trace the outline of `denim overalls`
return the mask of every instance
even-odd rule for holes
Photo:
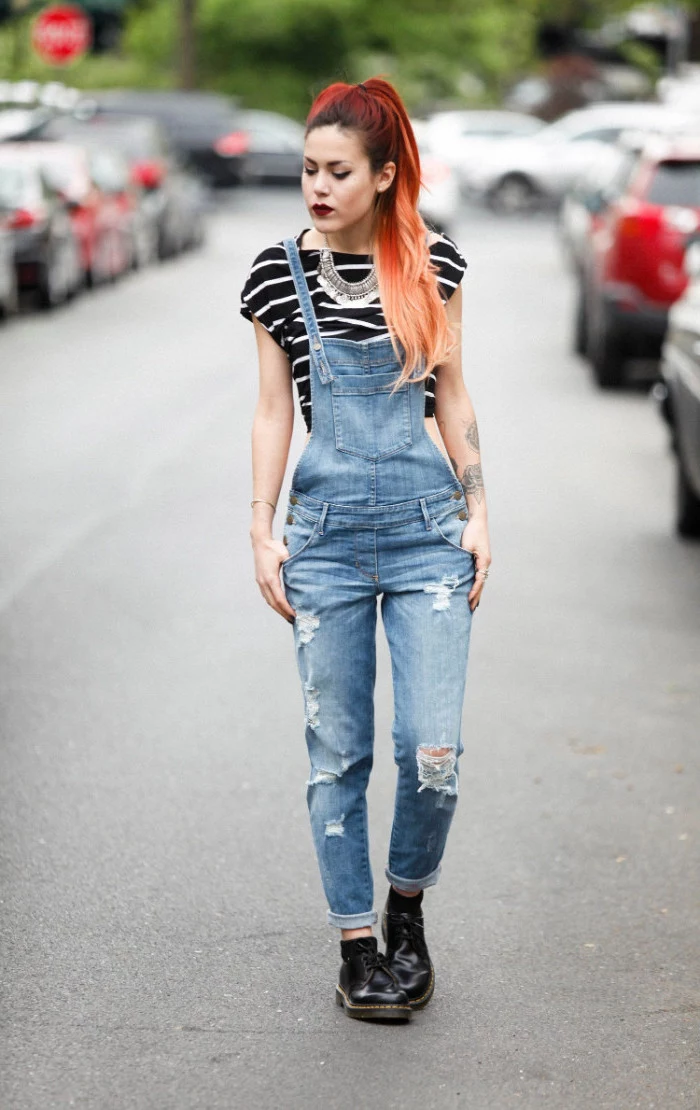
[[[401,369],[388,336],[375,340],[321,339],[296,242],[290,237],[284,243],[309,338],[312,432],[293,473],[285,526],[285,541],[291,556],[281,565],[285,592],[296,613],[294,628],[296,656],[305,698],[306,737],[311,765],[307,794],[313,836],[329,910],[329,923],[342,928],[355,928],[375,923],[365,795],[373,758],[377,596],[391,654],[394,696],[393,740],[398,777],[387,877],[399,890],[416,891],[435,884],[458,794],[457,760],[462,751],[460,732],[471,622],[468,598],[475,571],[473,556],[459,545],[467,514],[463,490],[449,463],[424,428],[425,381],[409,381],[392,395],[391,389]]]

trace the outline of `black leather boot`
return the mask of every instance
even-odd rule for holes
[[[336,994],[336,1000],[349,1016],[355,1018],[385,1021],[408,1020],[411,1016],[411,1010],[405,993],[397,984],[383,954],[378,951],[376,937],[362,937],[349,942],[341,942],[343,957]]]
[[[424,934],[424,921],[421,909],[414,913],[393,911],[388,898],[382,920],[382,932],[386,945],[386,956],[389,966],[399,985],[406,993],[412,1010],[422,1009],[429,1002],[434,990],[434,970],[428,951]]]

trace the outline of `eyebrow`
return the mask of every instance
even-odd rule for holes
[[[334,166],[342,164],[347,164],[352,165],[351,161],[343,159],[344,160],[337,160],[326,163],[330,166]],[[310,157],[305,155],[305,160],[314,164],[314,165],[318,165],[318,163]]]

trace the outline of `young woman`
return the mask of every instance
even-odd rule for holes
[[[358,85],[332,84],[315,99],[307,121],[302,186],[313,227],[268,248],[255,259],[243,290],[241,312],[255,324],[261,386],[252,431],[253,466],[252,539],[257,583],[266,602],[293,625],[296,655],[305,698],[306,737],[311,765],[306,798],[331,924],[340,928],[342,964],[335,998],[350,1017],[401,1021],[429,1002],[435,974],[423,933],[422,891],[436,882],[457,798],[461,719],[471,621],[488,573],[490,554],[477,425],[461,372],[461,279],[467,264],[451,239],[428,232],[417,210],[420,185],[419,157],[409,118],[395,89],[379,77]],[[369,858],[365,792],[372,763],[374,728],[375,637],[378,596],[392,660],[394,703],[393,739],[399,779],[386,875],[390,885],[382,923],[387,954],[380,953],[371,928],[377,920]],[[293,424],[292,379],[297,387],[308,434],[291,481],[282,541],[272,537],[272,522],[286,467]]]

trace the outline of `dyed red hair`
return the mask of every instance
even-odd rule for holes
[[[445,361],[455,344],[436,280],[437,267],[432,263],[426,240],[426,226],[417,208],[421,183],[420,160],[414,133],[403,102],[393,86],[381,78],[372,78],[357,86],[339,82],[326,87],[314,100],[306,122],[306,134],[319,127],[336,125],[344,130],[358,133],[375,174],[388,162],[396,163],[396,172],[391,187],[376,195],[373,223],[373,247],[381,304],[394,348],[403,366],[397,385],[411,377],[415,380],[426,379],[434,367]]]

